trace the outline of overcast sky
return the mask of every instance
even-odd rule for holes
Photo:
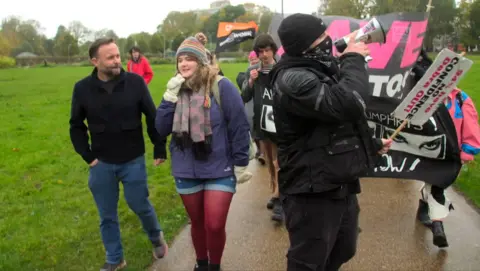
[[[57,28],[60,24],[67,26],[73,20],[78,20],[88,27],[97,30],[104,28],[113,29],[120,37],[125,37],[132,33],[144,31],[152,33],[163,20],[170,11],[184,11],[209,8],[211,0],[145,0],[133,1],[119,0],[115,1],[95,0],[68,1],[54,0],[6,0],[2,2],[0,9],[0,20],[13,15],[19,16],[23,19],[34,19],[40,22],[47,37],[52,37],[55,35]],[[315,12],[318,5],[318,0],[283,0],[285,13],[292,13],[296,12],[307,13]],[[232,5],[242,4],[246,2],[251,2],[269,7],[273,11],[281,11],[281,0],[231,0]],[[67,3],[73,4],[67,8]]]

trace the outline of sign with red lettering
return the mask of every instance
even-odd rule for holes
[[[403,120],[408,119],[411,124],[418,125],[422,125],[429,120],[438,107],[455,88],[459,81],[472,66],[473,62],[447,49],[443,49],[422,78],[403,100],[394,112],[394,117]]]

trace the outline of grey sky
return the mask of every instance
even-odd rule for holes
[[[74,20],[78,20],[88,27],[97,30],[104,28],[112,29],[120,36],[125,37],[132,33],[144,31],[152,33],[163,20],[170,11],[184,11],[198,9],[204,9],[209,7],[211,0],[152,0],[130,1],[122,0],[114,1],[90,0],[75,1],[47,0],[16,0],[12,1],[3,1],[0,10],[0,18],[2,19],[14,15],[19,16],[23,19],[34,19],[40,22],[45,31],[44,32],[49,38],[55,35],[57,27],[61,24],[68,26],[68,23]],[[283,0],[284,4],[284,11],[288,13],[300,12],[305,13],[315,12],[318,5],[318,0]],[[234,5],[250,2],[266,6],[275,11],[281,12],[281,0],[231,0],[231,4]],[[71,6],[67,7],[67,3],[71,3]]]

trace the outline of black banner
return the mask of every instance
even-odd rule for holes
[[[386,32],[386,44],[368,44],[373,59],[368,64],[371,99],[367,106],[367,119],[377,138],[388,138],[401,124],[403,120],[393,118],[391,114],[414,86],[411,70],[420,52],[427,27],[427,14],[419,12],[411,13],[394,13],[382,15],[376,17]],[[446,107],[442,105],[426,123],[422,126],[407,125],[396,138],[388,154],[383,155],[382,166],[376,168],[367,174],[368,177],[381,177],[419,180],[445,188],[454,182],[461,168],[460,153],[454,125]],[[335,41],[366,24],[370,19],[362,20],[339,16],[321,16],[322,20],[327,24],[327,32]],[[277,43],[281,46],[277,33],[278,28],[282,19],[282,15],[276,14],[273,19],[269,31]]]
[[[220,22],[218,27],[217,34],[217,43],[215,52],[219,53],[233,46],[246,40],[253,39],[255,38],[258,28],[255,22],[243,23],[236,23]]]

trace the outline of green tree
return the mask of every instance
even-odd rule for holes
[[[69,31],[75,39],[79,41],[79,43],[83,43],[85,42],[87,37],[91,34],[92,31],[85,26],[79,21],[73,21],[69,24],[68,29]]]
[[[194,34],[199,31],[199,27],[196,23],[198,18],[196,13],[192,12],[185,12],[171,11],[164,20],[162,24],[161,31],[162,34],[166,35],[167,38],[175,37],[179,35],[186,37]]]
[[[265,12],[261,14],[259,25],[259,33],[267,33],[273,17],[273,13],[271,12]]]
[[[57,30],[57,32],[54,40],[55,44],[54,49],[55,54],[61,56],[72,56],[77,55],[80,51],[78,46],[78,42],[74,37],[67,29],[64,25],[60,25]]]
[[[11,54],[11,50],[12,50],[11,46],[8,41],[3,35],[4,34],[0,33],[0,56],[9,56]]]
[[[102,38],[104,37],[109,38],[113,38],[111,39],[117,40],[119,38],[115,32],[113,30],[109,29],[100,29],[102,30],[95,31],[93,37],[94,35],[94,39]]]
[[[480,38],[480,0],[476,0],[471,4],[469,17],[470,19],[470,28],[471,32],[470,36],[472,37],[472,44],[473,42],[476,46],[477,45]]]
[[[472,45],[476,44],[476,41],[472,35],[470,17],[471,3],[465,0],[462,0],[459,5],[457,10],[457,14],[454,25],[455,25],[456,32],[459,37],[459,42],[464,44],[466,46]]]
[[[152,37],[150,41],[150,47],[151,53],[159,54],[164,52],[164,38],[161,33],[155,33]],[[166,44],[166,41],[165,42]]]
[[[45,50],[45,54],[47,55],[54,56],[55,54],[55,50],[54,52],[55,46],[55,40],[53,39],[46,39],[43,46]]]
[[[131,34],[129,37],[127,37],[125,46],[124,51],[125,53],[129,51],[132,47],[136,45],[136,43],[134,38]]]
[[[211,41],[215,43],[216,41],[216,35],[218,28],[219,22],[234,22],[241,16],[245,15],[246,11],[243,5],[232,6],[230,5],[223,8],[217,12],[211,15],[205,22],[203,27],[203,31],[207,34]]]
[[[372,2],[369,9],[369,13],[372,15],[378,15],[396,12],[406,12],[417,11],[419,5],[418,2],[420,0],[375,0],[367,2]]]
[[[456,7],[455,0],[436,0],[431,4],[435,7],[430,11],[429,21],[428,22],[427,33],[424,40],[424,44],[429,48],[433,43],[434,38],[442,36],[452,36],[454,29],[454,20],[457,12]],[[429,0],[420,0],[417,7],[417,11],[426,11],[426,6]]]
[[[22,23],[20,19],[16,17],[11,17],[4,19],[2,22],[1,28],[1,32],[3,36],[9,43],[12,48],[14,48],[18,46],[23,42],[20,37],[17,30],[21,24]]]
[[[325,15],[336,15],[347,16],[355,18],[364,18],[368,13],[370,0],[338,0],[334,1],[329,1],[324,12]]]

